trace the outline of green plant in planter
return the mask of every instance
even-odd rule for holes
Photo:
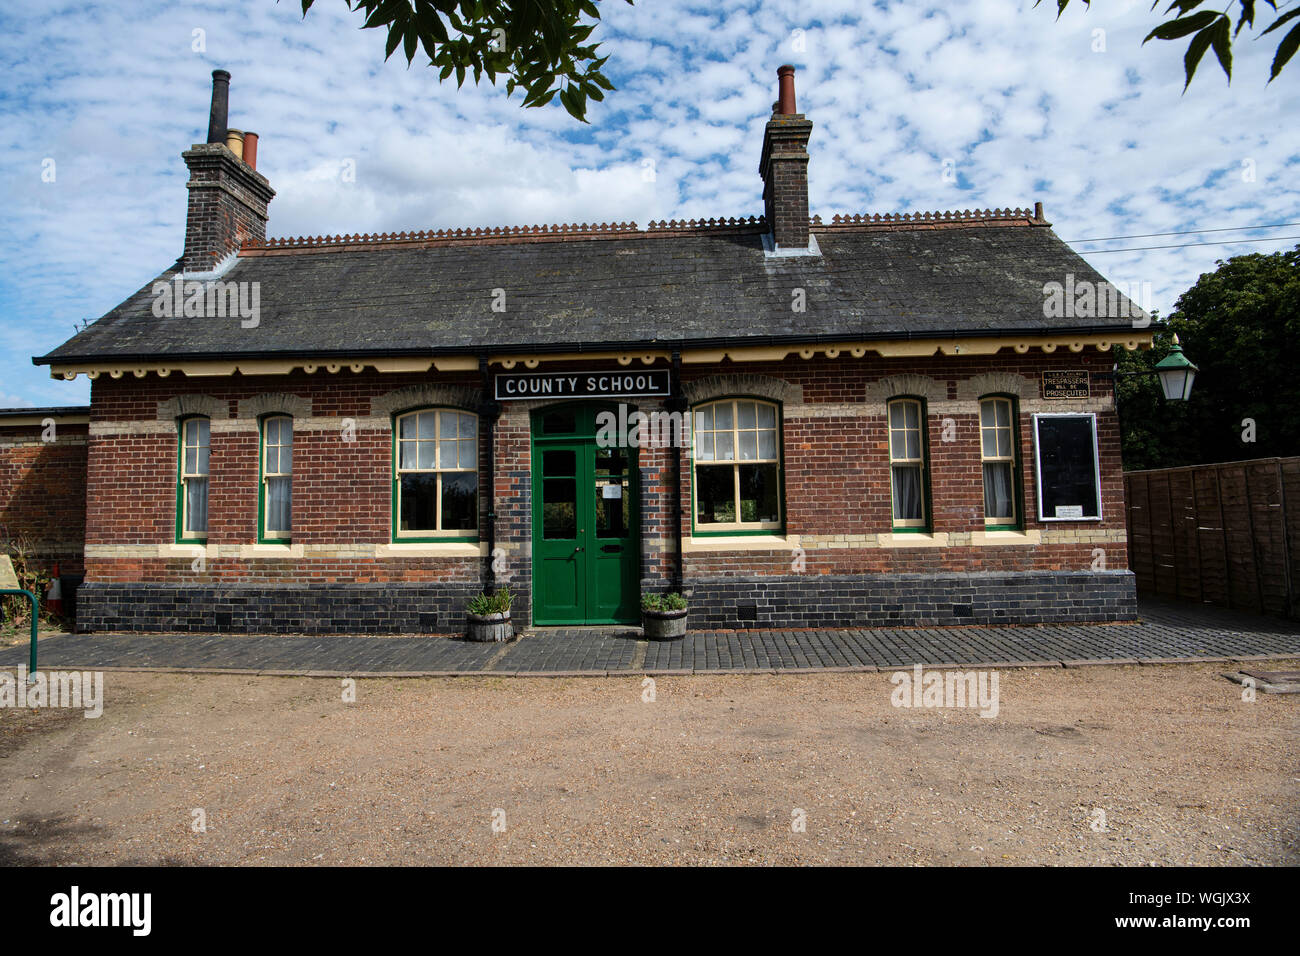
[[[685,610],[688,605],[686,598],[676,592],[666,594],[647,594],[642,596],[642,610],[656,613],[665,613],[675,611]]]
[[[512,597],[508,588],[502,587],[493,594],[481,593],[471,598],[466,605],[468,613],[478,616],[486,616],[496,614],[509,613]]]

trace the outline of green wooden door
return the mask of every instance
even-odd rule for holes
[[[632,448],[598,448],[595,439],[595,418],[599,406],[570,405],[533,412],[533,460],[534,622],[543,625],[632,623],[638,619],[638,582],[639,560],[637,541],[635,460]]]

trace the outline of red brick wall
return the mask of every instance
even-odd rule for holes
[[[878,534],[892,531],[887,424],[884,413],[873,416],[787,418],[784,424],[786,533],[792,535]],[[862,403],[876,379],[911,374],[925,375],[947,386],[946,400],[958,400],[958,382],[987,371],[1008,372],[1039,378],[1041,371],[1088,369],[1095,403],[1111,396],[1111,356],[1094,350],[1075,353],[1062,349],[1055,353],[919,360],[825,359],[728,367],[729,373],[769,375],[802,386],[805,403]],[[1127,568],[1126,547],[1120,543],[1041,544],[1035,547],[869,548],[806,549],[806,573],[1055,570],[1090,570],[1095,562],[1094,549],[1102,547],[1107,570]],[[931,403],[927,421],[933,532],[983,532],[983,490],[977,406],[972,401],[970,412],[937,411]],[[1032,412],[1021,403],[1019,418],[1024,527],[1045,532],[1060,527],[1122,533],[1125,523],[1118,417],[1113,408],[1097,413],[1103,520],[1062,524],[1037,521]],[[791,548],[685,555],[685,574],[788,574],[791,570]],[[683,535],[691,535],[689,460],[683,455],[682,478]],[[721,373],[722,367],[686,367],[684,381]],[[956,441],[942,441],[945,418],[954,420]]]
[[[370,428],[360,421],[371,413],[370,400],[398,388],[428,382],[420,376],[329,373],[323,369],[313,377],[303,373],[275,377],[97,379],[92,386],[92,420],[104,427],[130,426],[156,429],[149,434],[101,434],[91,442],[87,541],[93,551],[87,562],[90,581],[298,583],[470,580],[478,577],[479,559],[306,557],[298,560],[206,557],[199,571],[190,558],[157,556],[157,545],[175,542],[177,467],[177,435],[173,421],[158,422],[158,403],[186,393],[219,399],[226,417],[211,418],[208,546],[250,545],[258,541],[259,439],[255,419],[236,419],[239,400],[269,393],[298,395],[310,402],[310,417],[336,419],[339,427],[308,428],[300,418],[294,423],[293,543],[306,545],[390,542],[391,432],[386,414],[381,428]],[[477,385],[477,376],[443,376],[439,384]],[[343,418],[358,420],[354,441],[345,441],[341,424]],[[125,556],[108,552],[118,545],[141,545]],[[229,431],[223,425],[238,421],[245,430]]]
[[[47,567],[57,561],[63,574],[81,574],[86,513],[87,426],[83,424],[56,424],[52,442],[41,440],[44,429],[40,424],[7,426],[0,422],[0,540],[25,538],[32,543],[37,560]]]
[[[294,544],[389,543],[391,523],[390,430],[387,419],[357,428],[355,442],[344,442],[333,420],[369,416],[371,399],[403,386],[429,383],[478,387],[478,375],[383,375],[369,370],[357,375],[345,369],[335,374],[216,378],[97,378],[92,389],[93,422],[133,425],[145,433],[96,435],[90,446],[87,542],[103,549],[86,562],[92,581],[338,582],[476,580],[484,567],[479,558],[401,558],[209,559],[200,574],[187,559],[158,557],[156,546],[175,540],[176,442],[174,423],[158,421],[158,402],[189,392],[220,400],[227,417],[213,419],[209,545],[235,546],[256,541],[258,433],[225,430],[241,400],[265,393],[292,393],[308,401],[315,424],[294,422]],[[791,535],[879,534],[891,531],[887,437],[884,414],[786,418],[784,425],[786,527]],[[1111,356],[1094,350],[1074,354],[1063,348],[1056,352],[910,360],[795,358],[782,363],[684,367],[685,382],[720,374],[760,374],[801,386],[805,404],[864,403],[879,378],[918,373],[938,382],[937,401],[957,401],[962,381],[991,370],[1035,377],[1045,369],[1089,369],[1094,403],[1109,401]],[[1012,547],[806,549],[807,573],[912,572],[947,570],[1088,570],[1100,545],[1110,570],[1127,566],[1123,541]],[[928,411],[934,532],[960,533],[984,530],[977,408],[972,400],[959,411]],[[495,493],[499,543],[527,542],[531,534],[529,417],[510,405],[497,427]],[[1070,524],[1071,528],[1123,532],[1124,514],[1118,427],[1114,409],[1098,412],[1104,520]],[[688,553],[686,574],[790,574],[791,550]],[[641,515],[642,534],[671,541],[671,449],[641,449],[640,464],[651,477],[643,496],[660,509]],[[1036,521],[1031,411],[1022,405],[1019,426],[1026,527],[1048,533],[1058,526]],[[690,454],[682,451],[682,535],[690,537]],[[671,542],[642,570],[645,578],[667,578],[672,568]],[[481,527],[488,509],[485,469],[481,474]],[[943,442],[944,417],[954,419],[956,441]],[[110,553],[116,545],[138,545],[130,556]],[[480,464],[486,462],[486,430],[482,428]]]

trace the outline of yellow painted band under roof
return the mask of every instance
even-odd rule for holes
[[[809,360],[820,354],[832,359],[843,357],[861,358],[872,352],[883,358],[924,358],[939,354],[949,356],[991,356],[1005,348],[1024,355],[1034,348],[1049,354],[1061,349],[1075,354],[1092,347],[1104,352],[1116,344],[1130,351],[1152,347],[1152,332],[1145,330],[1119,330],[1115,333],[1095,333],[1083,335],[1041,335],[835,342],[807,345],[724,346],[704,349],[687,348],[680,350],[683,364],[711,364],[729,360],[736,363],[781,361],[791,357]],[[283,375],[301,369],[307,373],[328,376],[374,369],[382,373],[408,373],[477,371],[479,359],[471,354],[431,357],[360,357],[356,358],[184,360],[124,364],[109,362],[51,364],[51,377],[72,380],[82,373],[93,379],[103,375],[118,379],[125,377],[143,378],[152,373],[164,378],[176,371],[188,377],[215,377],[235,375]],[[531,369],[558,362],[591,361],[616,361],[624,367],[638,361],[644,365],[671,360],[672,350],[659,349],[632,353],[613,351],[489,354],[489,363],[508,370],[520,367]]]

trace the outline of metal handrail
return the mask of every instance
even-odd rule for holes
[[[39,614],[38,601],[34,593],[23,589],[0,589],[0,595],[26,595],[32,603],[31,631],[28,679],[33,681],[37,668],[37,652],[38,618]]]

